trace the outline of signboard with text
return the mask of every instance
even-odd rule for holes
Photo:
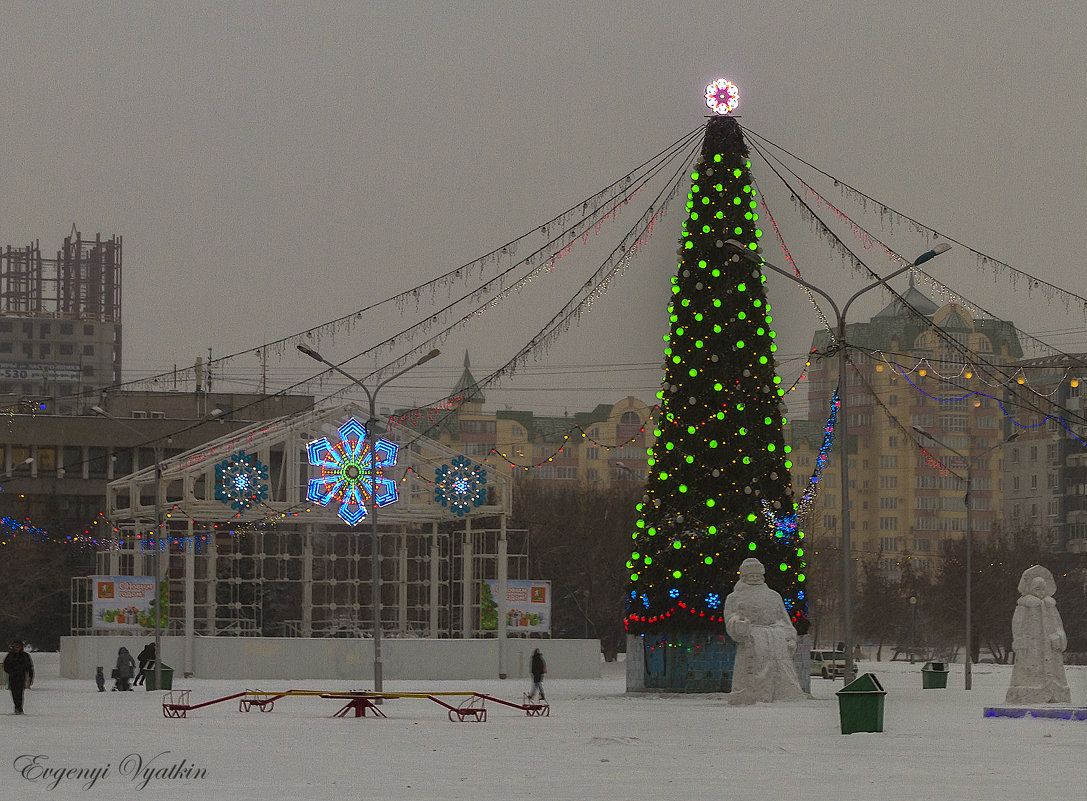
[[[91,576],[92,590],[92,612],[93,628],[132,630],[155,628],[155,609],[160,610],[162,627],[166,626],[168,613],[167,588],[166,581],[162,582],[158,596],[155,591],[155,578],[148,576]]]
[[[550,632],[551,600],[551,587],[549,581],[518,580],[507,580],[505,610],[507,630],[511,632]],[[497,631],[499,607],[497,602],[499,591],[497,580],[484,580],[481,585],[481,629],[486,630]]]

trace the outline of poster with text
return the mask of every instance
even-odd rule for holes
[[[163,628],[167,626],[168,610],[167,583],[163,580],[157,594],[155,590],[155,578],[148,576],[91,576],[92,588],[92,606],[93,628],[133,630],[154,628],[156,610],[160,615],[160,623]]]
[[[551,594],[550,581],[516,580],[507,580],[505,609],[507,629],[512,632],[550,632]],[[498,629],[498,580],[483,580],[481,588],[481,629],[494,631]]]

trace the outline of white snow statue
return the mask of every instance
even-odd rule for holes
[[[781,596],[764,583],[765,568],[757,559],[747,558],[740,566],[740,579],[725,600],[723,614],[728,634],[738,644],[729,703],[734,704],[797,700],[804,697],[793,663],[797,634],[788,616]]]
[[[1067,683],[1063,661],[1063,653],[1067,645],[1067,637],[1053,596],[1056,590],[1055,580],[1047,568],[1036,564],[1024,571],[1017,588],[1020,594],[1012,621],[1013,648],[1015,659],[1011,681],[1006,697],[1007,704],[1066,703],[1070,701],[1070,691]]]

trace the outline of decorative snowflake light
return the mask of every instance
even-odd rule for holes
[[[739,96],[738,87],[726,79],[720,78],[707,86],[705,95],[707,106],[715,113],[721,115],[729,114],[738,106]]]
[[[333,445],[326,436],[307,445],[310,464],[321,468],[319,477],[310,479],[306,498],[325,506],[334,501],[340,504],[338,515],[352,527],[367,516],[367,503],[385,506],[398,500],[394,480],[383,477],[383,468],[395,466],[398,449],[397,445],[382,439],[377,440],[371,453],[365,426],[352,417],[338,429],[340,440]],[[375,466],[377,478],[373,481]]]
[[[268,468],[253,456],[240,451],[218,463],[215,468],[215,499],[242,513],[268,498]]]
[[[435,502],[448,507],[460,517],[464,516],[473,507],[478,507],[486,502],[486,471],[481,465],[474,465],[465,457],[459,456],[452,459],[450,464],[441,465],[435,471]]]

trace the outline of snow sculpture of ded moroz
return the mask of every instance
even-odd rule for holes
[[[1017,588],[1020,594],[1012,621],[1013,649],[1015,657],[1011,683],[1006,695],[1006,704],[1070,702],[1070,692],[1065,675],[1063,653],[1067,645],[1067,637],[1053,596],[1056,590],[1055,581],[1050,571],[1043,566],[1035,565],[1024,571]]]
[[[765,568],[757,559],[748,558],[739,566],[740,579],[725,600],[723,614],[728,634],[738,644],[731,692],[729,698],[731,704],[796,700],[803,697],[793,662],[797,633],[788,616],[781,595],[765,585]]]

